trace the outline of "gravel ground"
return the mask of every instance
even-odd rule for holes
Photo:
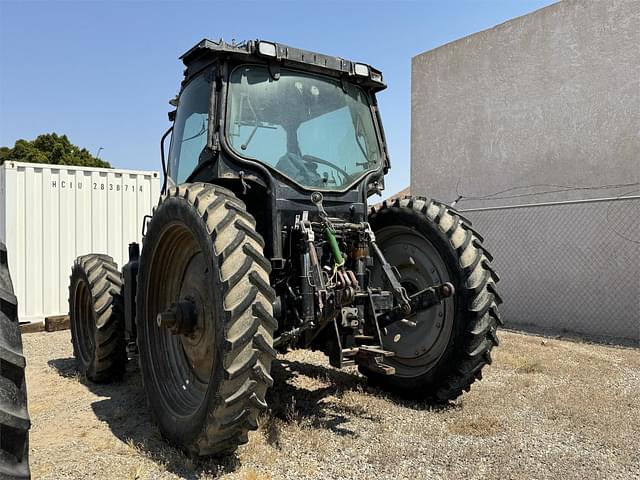
[[[31,432],[31,464],[33,479],[75,479],[220,478],[231,479],[369,478],[410,479],[433,478],[554,478],[640,478],[640,350],[614,348],[501,332],[501,346],[495,350],[494,363],[484,371],[484,380],[450,406],[436,408],[399,400],[369,386],[354,370],[340,371],[330,368],[321,354],[299,351],[281,357],[273,368],[275,385],[268,397],[270,409],[262,419],[259,430],[250,434],[250,442],[233,455],[220,460],[194,461],[165,444],[148,415],[138,370],[131,364],[123,381],[112,385],[89,385],[75,371],[69,331],[38,333],[24,335],[28,367],[29,407],[33,425]]]

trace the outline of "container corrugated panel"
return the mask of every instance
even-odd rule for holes
[[[103,253],[112,256],[121,268],[128,260],[128,243],[141,241],[142,227],[145,215],[150,215],[160,195],[160,176],[158,172],[105,169],[69,166],[5,162],[0,168],[0,240],[7,244],[10,270],[19,304],[20,321],[38,321],[48,316],[68,313],[68,284],[72,263],[77,256],[89,253]]]

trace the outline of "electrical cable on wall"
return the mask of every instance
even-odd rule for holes
[[[458,202],[466,200],[471,200],[488,201],[506,199],[518,198],[556,193],[571,191],[584,191],[617,188],[633,187],[640,186],[640,182],[586,186],[581,187],[556,184],[535,184],[513,187],[482,196],[472,196],[461,194],[459,190],[460,178],[456,185],[456,193],[457,197],[450,205],[455,206]],[[509,192],[538,187],[545,187],[554,188],[554,190],[547,190],[538,192],[534,192],[510,195],[502,195]]]
[[[486,201],[517,198],[569,191],[582,191],[629,187],[636,187],[640,186],[640,182],[625,183],[619,184],[610,184],[580,187],[554,184],[535,184],[513,187],[482,196],[467,196],[460,193],[459,188],[460,178],[456,184],[456,191],[457,197],[451,204],[452,208],[459,202],[465,200],[475,200]],[[636,244],[640,245],[640,241],[629,237],[617,230],[615,225],[610,219],[611,204],[607,207],[606,214],[606,223],[610,226],[613,233],[624,240]],[[555,188],[555,190],[549,190],[538,192],[510,195],[501,195],[512,191],[536,187],[546,187]],[[614,198],[619,199],[635,194],[640,193],[640,189],[635,189],[625,192]]]

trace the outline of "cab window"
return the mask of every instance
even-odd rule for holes
[[[169,155],[169,175],[177,183],[183,183],[198,164],[200,155],[207,144],[207,138],[209,110],[209,101],[211,90],[211,84],[202,75],[192,80],[184,89],[180,95]]]

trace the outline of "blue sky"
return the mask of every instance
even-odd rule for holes
[[[385,196],[401,189],[409,183],[410,141],[410,88],[411,58],[420,53],[553,3],[547,0],[356,1],[322,2],[307,1],[253,2],[227,1],[49,1],[45,2],[0,0],[0,145],[11,147],[18,138],[31,139],[43,132],[66,133],[74,143],[87,148],[93,153],[103,146],[100,156],[119,168],[159,170],[159,138],[168,126],[166,113],[170,108],[167,102],[177,91],[182,75],[182,65],[177,58],[202,38],[246,39],[255,38],[269,39],[298,47],[369,63],[382,70],[389,87],[378,96],[393,164]]]

